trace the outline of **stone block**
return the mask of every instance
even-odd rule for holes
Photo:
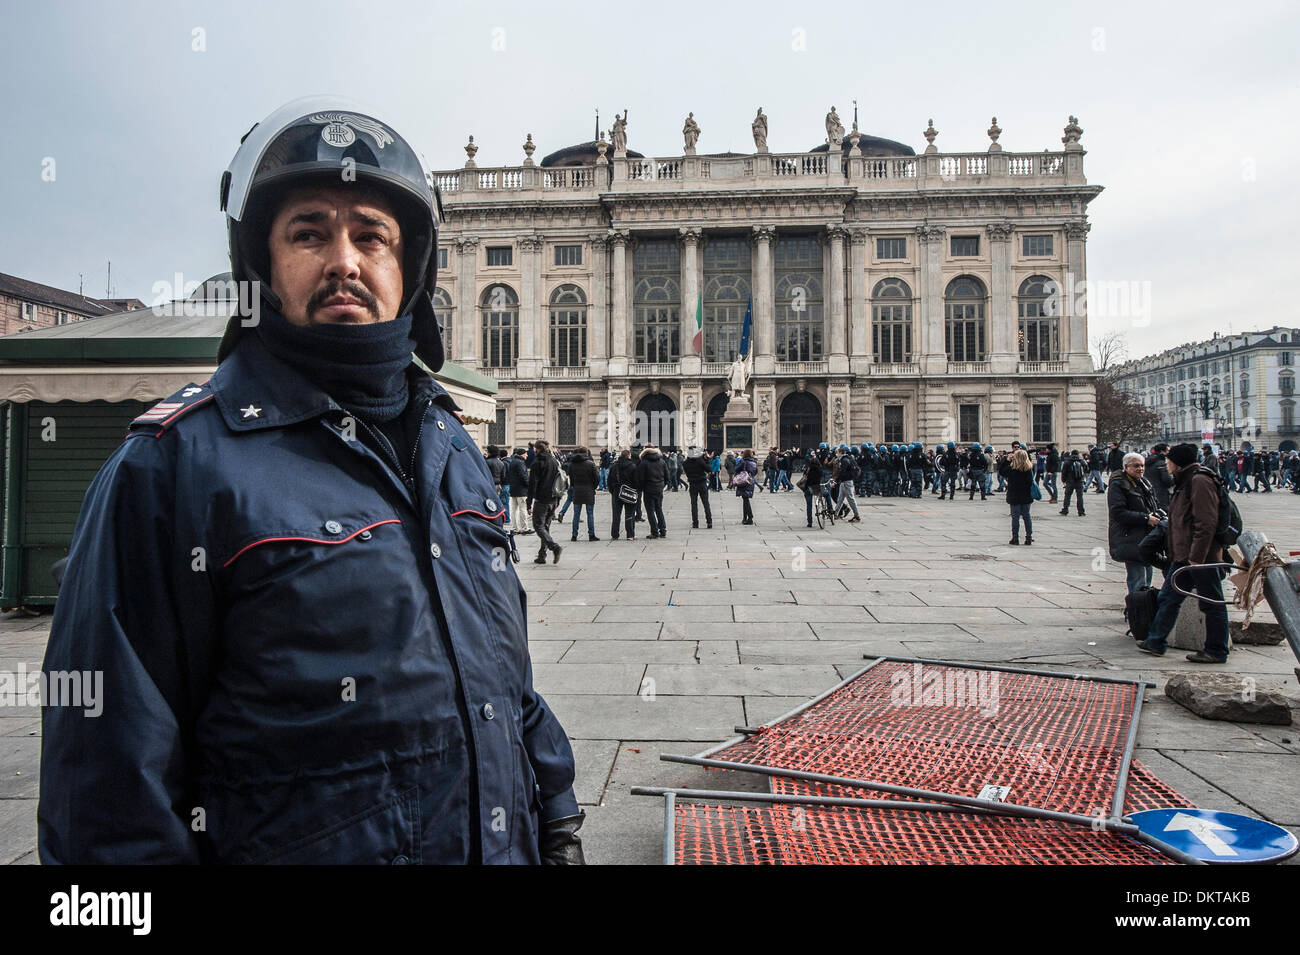
[[[1177,674],[1169,680],[1165,688],[1165,695],[1205,719],[1244,723],[1261,723],[1275,725],[1290,725],[1292,721],[1291,709],[1286,698],[1280,693],[1260,690],[1253,679],[1228,674],[1206,673],[1202,674]]]

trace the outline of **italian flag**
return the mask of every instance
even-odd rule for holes
[[[702,319],[702,296],[697,298],[696,323],[696,329],[692,341],[693,349],[697,355],[702,355],[703,340]]]

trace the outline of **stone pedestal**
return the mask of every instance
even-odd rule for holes
[[[757,439],[757,417],[749,395],[731,397],[722,419],[724,448],[737,451],[754,447]]]
[[[1199,609],[1198,602],[1193,598],[1187,598],[1180,607],[1178,619],[1166,642],[1170,648],[1193,652],[1202,650],[1205,643],[1205,618]],[[1188,576],[1184,575],[1178,579],[1180,586],[1187,587],[1182,580]],[[1229,648],[1234,644],[1229,636]]]

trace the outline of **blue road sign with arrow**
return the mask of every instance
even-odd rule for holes
[[[1268,822],[1240,814],[1200,809],[1171,809],[1143,810],[1129,815],[1130,821],[1146,834],[1197,859],[1210,863],[1260,863],[1281,861],[1296,853],[1300,846],[1300,840],[1287,829]]]

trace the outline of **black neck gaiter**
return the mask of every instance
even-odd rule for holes
[[[293,324],[273,310],[263,307],[256,331],[267,350],[302,374],[348,411],[369,422],[389,421],[402,413],[408,401],[408,385],[405,370],[411,362],[415,344],[411,336],[412,319],[409,313],[391,321],[366,324],[316,324],[304,327]]]

